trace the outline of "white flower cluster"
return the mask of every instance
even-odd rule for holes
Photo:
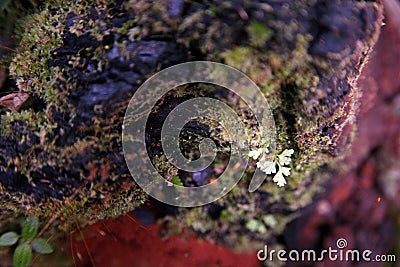
[[[257,160],[258,158],[257,167],[268,175],[274,174],[273,181],[277,183],[278,186],[282,187],[287,183],[285,177],[290,175],[291,167],[284,167],[289,165],[291,161],[291,156],[295,151],[292,149],[286,149],[276,157],[272,158],[267,148],[260,148],[249,152],[249,157]],[[278,167],[278,172],[277,170]]]

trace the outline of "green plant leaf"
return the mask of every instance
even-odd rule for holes
[[[249,220],[246,224],[246,228],[253,232],[257,231],[258,227],[259,224],[257,220],[253,219]]]
[[[37,218],[33,217],[28,217],[23,224],[22,231],[22,238],[24,238],[26,240],[32,240],[36,235],[38,231],[39,223]]]
[[[253,232],[258,232],[262,234],[264,234],[268,231],[267,230],[264,224],[261,222],[255,219],[250,219],[246,224],[246,228]]]
[[[9,246],[13,245],[18,241],[19,237],[19,235],[17,233],[13,232],[8,232],[0,236],[0,246]]]
[[[183,186],[183,184],[180,178],[178,177],[180,176],[173,176],[171,179],[171,181],[174,185]]]
[[[53,249],[51,245],[47,243],[47,241],[46,240],[42,238],[38,238],[33,241],[32,244],[31,244],[34,251],[41,254],[51,254],[53,251]]]
[[[27,267],[30,262],[32,258],[32,248],[26,243],[23,243],[19,244],[14,253],[13,261],[14,267]]]
[[[263,215],[263,219],[262,217],[264,223],[268,226],[272,228],[274,228],[278,223],[274,216],[272,215],[265,215],[264,217]]]
[[[262,234],[266,234],[267,232],[267,230],[264,224],[260,223],[258,230],[258,232]]]

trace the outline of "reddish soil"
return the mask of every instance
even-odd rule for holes
[[[114,220],[104,220],[86,228],[83,234],[88,250],[83,241],[74,241],[72,246],[76,265],[81,266],[105,266],[109,267],[116,266],[135,266],[142,267],[163,266],[167,267],[172,266],[176,267],[185,266],[257,266],[258,262],[255,254],[247,253],[237,254],[227,248],[222,247],[207,241],[198,240],[195,236],[186,235],[161,237],[159,229],[159,225],[144,226],[128,215],[129,216],[122,216]],[[75,233],[73,240],[80,237],[79,233]],[[89,251],[91,255],[86,252]]]

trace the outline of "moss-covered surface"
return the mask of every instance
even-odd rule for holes
[[[206,237],[236,248],[258,248],[266,243],[275,244],[286,223],[293,218],[298,210],[310,203],[329,176],[329,170],[341,168],[340,162],[352,141],[360,91],[355,86],[355,80],[379,32],[382,6],[372,1],[292,1],[257,3],[250,1],[202,1],[198,2],[170,1],[102,1],[94,6],[84,1],[65,2],[52,0],[44,6],[42,11],[27,18],[20,26],[21,43],[9,69],[19,89],[29,93],[38,102],[17,112],[1,111],[0,162],[0,192],[2,199],[13,199],[13,203],[6,201],[6,207],[43,216],[76,214],[88,221],[123,213],[142,204],[146,196],[133,182],[124,161],[121,145],[121,129],[124,112],[130,98],[141,83],[158,70],[177,63],[192,60],[208,60],[222,62],[242,70],[257,83],[269,101],[277,127],[277,152],[289,147],[295,150],[292,173],[285,188],[279,188],[269,179],[254,193],[248,193],[246,178],[225,197],[210,205],[191,209],[177,209],[175,215],[164,218],[170,230],[177,231],[187,227]],[[254,170],[251,164],[247,172]],[[77,197],[69,198],[78,191]]]

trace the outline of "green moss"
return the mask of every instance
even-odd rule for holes
[[[21,46],[18,48],[19,52],[14,58],[10,68],[10,75],[17,77],[17,83],[20,90],[36,95],[48,102],[53,102],[57,100],[57,94],[54,77],[59,72],[58,68],[47,68],[47,60],[51,58],[51,51],[62,45],[61,33],[64,27],[62,23],[60,23],[63,19],[61,12],[54,14],[47,9],[43,11],[29,16],[25,20],[24,25],[30,25],[30,30],[26,32],[26,28],[22,26],[18,30],[18,35],[21,36]],[[56,27],[52,26],[56,23]]]
[[[170,163],[164,153],[160,155],[155,155],[153,159],[153,163],[155,168],[162,176],[163,177],[168,180],[171,181],[174,176],[175,178],[178,173],[178,169],[175,167]]]
[[[111,151],[122,153],[119,145],[121,141],[120,131],[122,122],[120,115],[125,109],[125,104],[114,105],[112,113],[107,116],[94,117],[92,123],[85,125],[72,125],[76,114],[76,104],[70,99],[70,94],[77,89],[76,77],[69,75],[71,70],[82,65],[81,51],[76,51],[76,55],[71,56],[64,67],[53,66],[49,63],[59,56],[56,50],[64,46],[63,39],[66,31],[79,37],[85,34],[96,40],[102,40],[104,33],[100,33],[99,28],[104,22],[100,20],[95,22],[88,17],[87,9],[92,6],[90,1],[77,1],[72,3],[63,1],[48,1],[40,11],[25,18],[19,26],[18,33],[21,42],[10,64],[10,74],[15,80],[19,90],[30,94],[30,98],[42,99],[44,108],[32,107],[23,108],[18,112],[7,112],[1,114],[0,134],[3,139],[22,148],[20,151],[4,155],[5,159],[2,171],[12,170],[25,176],[32,187],[42,186],[41,183],[56,183],[60,180],[71,181],[71,186],[61,189],[52,189],[58,197],[49,196],[38,202],[33,196],[22,194],[13,197],[15,203],[7,203],[8,209],[18,209],[21,213],[32,214],[45,219],[54,216],[65,223],[72,223],[75,218],[71,218],[71,214],[80,218],[81,225],[107,217],[114,217],[127,212],[142,204],[145,198],[144,193],[134,184],[130,177],[119,173],[120,163],[115,158],[111,159],[107,154]],[[101,70],[105,63],[105,47],[100,46],[93,49],[89,47],[84,51],[93,55],[94,60],[98,60],[97,72]],[[67,14],[75,14],[74,25],[66,29]],[[99,13],[106,9],[108,1],[101,1],[96,8]],[[63,142],[65,135],[74,136],[72,140]],[[89,190],[78,188],[84,184],[91,185]],[[0,188],[2,197],[8,194],[4,188]],[[84,162],[77,163],[77,158],[85,158]],[[66,122],[60,121],[59,116],[65,118]],[[75,127],[71,133],[70,126]]]
[[[258,47],[263,47],[267,41],[268,41],[271,36],[271,32],[266,26],[266,25],[260,22],[256,21],[252,21],[248,27],[247,28],[248,35],[250,36],[250,42],[253,46]]]

